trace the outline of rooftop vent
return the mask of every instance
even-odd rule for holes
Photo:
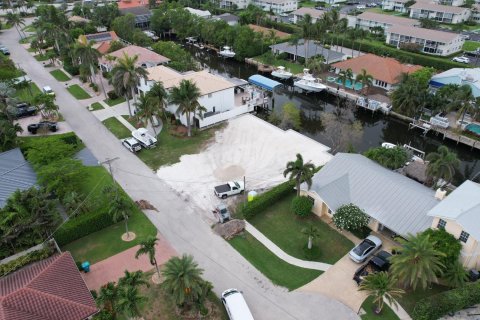
[[[439,200],[443,200],[446,196],[447,192],[446,190],[442,190],[440,187],[439,189],[437,189],[435,194],[435,198]]]

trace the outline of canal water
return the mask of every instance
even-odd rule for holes
[[[340,101],[335,97],[324,92],[313,94],[308,94],[296,91],[290,83],[276,89],[273,95],[274,107],[274,112],[280,112],[282,104],[293,102],[302,112],[302,126],[301,133],[332,148],[334,153],[350,150],[360,153],[372,147],[380,146],[383,141],[401,145],[408,144],[427,153],[434,151],[440,146],[444,145],[456,152],[461,162],[460,168],[456,174],[453,183],[457,185],[468,179],[478,175],[475,181],[480,182],[480,151],[454,142],[447,139],[443,140],[442,136],[431,132],[424,136],[422,132],[415,129],[408,131],[408,123],[391,116],[386,116],[379,112],[374,114],[370,111],[346,106],[344,101]],[[246,80],[250,76],[258,73],[256,67],[231,59],[227,59],[190,47],[186,47],[204,67],[224,76],[241,78]],[[259,117],[266,118],[266,115],[258,114]]]

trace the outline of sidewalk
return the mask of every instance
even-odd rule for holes
[[[265,246],[273,253],[278,257],[288,263],[299,267],[304,268],[325,271],[331,266],[330,264],[322,263],[321,262],[307,261],[292,257],[286,253],[265,236],[253,226],[246,221],[246,230],[255,238]]]

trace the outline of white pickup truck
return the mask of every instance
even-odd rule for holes
[[[214,192],[217,197],[224,199],[228,197],[229,196],[239,194],[244,192],[244,183],[240,181],[230,181],[225,184],[220,185],[214,187]]]

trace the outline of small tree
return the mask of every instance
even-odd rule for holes
[[[307,183],[308,189],[310,189],[312,182],[312,178],[315,172],[316,168],[313,164],[309,162],[305,164],[302,155],[297,153],[295,161],[290,161],[286,164],[286,168],[283,173],[284,177],[289,176],[289,180],[295,180],[297,192],[297,196],[300,196],[300,186],[303,182]]]
[[[381,312],[384,304],[384,299],[388,301],[392,306],[397,306],[398,304],[394,298],[397,297],[401,297],[402,294],[405,293],[402,289],[396,288],[397,280],[389,275],[387,272],[370,273],[363,281],[360,286],[359,291],[365,291],[373,298],[373,302],[377,304],[376,305],[375,313],[378,314]]]
[[[333,222],[335,223],[336,227],[342,230],[346,230],[350,231],[357,230],[361,229],[367,226],[369,221],[369,216],[361,209],[353,204],[348,204],[342,206],[338,208],[333,216]]]
[[[152,237],[146,240],[145,240],[140,243],[140,247],[137,251],[135,255],[136,260],[139,256],[144,255],[148,255],[150,262],[153,266],[155,266],[157,273],[160,279],[160,272],[155,255],[156,255],[156,249],[155,247],[157,243],[158,239],[159,238]]]
[[[312,202],[308,197],[304,196],[296,196],[292,201],[291,206],[291,210],[296,214],[299,216],[304,217],[310,215],[313,207],[313,203]]]
[[[447,281],[448,285],[454,288],[463,287],[468,280],[469,279],[467,271],[466,271],[461,263],[457,260],[458,261],[453,262],[446,266],[444,273],[444,279]]]
[[[320,236],[318,229],[314,226],[313,225],[309,225],[308,227],[303,228],[301,232],[307,236],[308,238],[308,242],[307,247],[310,251],[311,247],[312,249],[313,241]]]
[[[453,236],[453,235],[442,229],[428,229],[421,233],[422,236],[428,236],[430,240],[433,244],[434,249],[444,254],[441,258],[441,262],[445,267],[443,271],[445,272],[449,269],[451,265],[455,264],[459,260],[461,252],[462,246],[459,240]]]
[[[129,237],[128,222],[128,218],[131,212],[132,208],[131,203],[126,199],[122,196],[117,195],[112,199],[109,210],[109,214],[112,215],[113,222],[117,222],[123,219],[125,224],[127,238]]]
[[[405,149],[397,146],[393,148],[386,148],[382,147],[372,148],[368,150],[364,153],[365,156],[374,161],[387,168],[392,169],[397,169],[404,166],[408,159],[408,155]]]

